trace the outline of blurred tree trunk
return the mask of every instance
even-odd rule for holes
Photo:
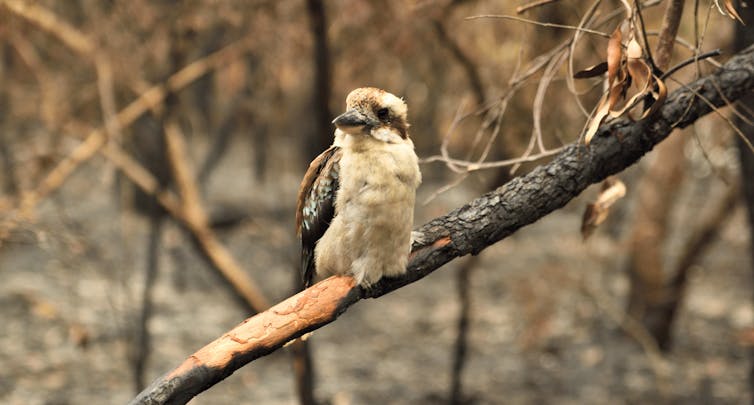
[[[754,153],[742,138],[736,137],[740,156],[741,190],[744,198],[749,220],[750,250],[752,269],[754,273]],[[741,7],[741,2],[739,2],[737,10],[747,25],[736,24],[734,43],[735,52],[741,50],[754,42],[754,8],[749,2],[749,7]],[[739,128],[750,144],[754,144],[754,126],[747,123],[737,117],[733,122]],[[749,108],[742,112],[747,115],[750,120],[754,120],[751,113],[751,106],[754,106],[754,94],[750,93],[739,101],[738,104]],[[750,363],[749,381],[750,393],[754,404],[754,346],[750,350]]]
[[[310,161],[331,144],[333,139],[333,129],[331,122],[333,118],[329,106],[331,91],[331,65],[327,35],[327,22],[325,6],[322,0],[307,0],[307,6],[311,32],[314,44],[313,53],[314,73],[312,87],[312,103],[314,120],[313,131],[304,143],[307,147],[306,152]]]
[[[666,284],[663,262],[663,246],[668,234],[669,221],[671,212],[684,176],[684,148],[686,137],[677,131],[655,149],[655,155],[638,186],[638,204],[630,239],[630,249],[627,270],[631,282],[628,307],[628,313],[644,325],[663,350],[668,349],[670,344],[669,333],[670,328],[667,307],[667,303],[671,301]],[[684,0],[673,0],[668,3],[655,57],[655,64],[662,70],[668,69],[671,59],[674,42],[684,5]]]
[[[331,144],[333,139],[332,115],[329,106],[332,82],[331,77],[331,64],[327,34],[327,20],[325,6],[323,0],[307,0],[306,2],[313,44],[313,58],[314,72],[312,86],[312,106],[314,122],[311,131],[303,144],[306,148],[304,155],[307,161],[311,161]],[[313,356],[311,352],[309,340],[297,340],[292,347],[292,351],[294,358],[294,374],[296,382],[296,392],[300,405],[313,405],[317,403],[314,395],[315,377],[315,369]],[[300,281],[297,276],[294,283],[294,291],[300,290]]]
[[[142,390],[146,382],[146,371],[151,350],[151,334],[149,328],[149,322],[153,313],[152,294],[153,286],[159,273],[159,264],[160,244],[165,213],[153,195],[142,192],[139,188],[133,186],[136,210],[149,218],[149,228],[146,249],[146,261],[144,275],[145,282],[142,293],[141,310],[135,334],[133,359],[134,383],[137,393]],[[166,97],[163,109],[157,117],[145,116],[145,131],[140,130],[135,125],[131,145],[135,156],[158,180],[162,188],[168,187],[173,181],[172,172],[168,162],[167,145],[164,129],[167,123],[178,119],[179,101],[176,93],[170,92]],[[185,64],[189,31],[172,27],[170,34],[169,65],[167,71],[162,73],[162,82]]]
[[[12,55],[10,47],[7,42],[3,42],[0,46],[0,168],[2,171],[2,190],[4,194],[12,195],[16,195],[19,189],[18,183],[16,178],[15,167],[13,159],[13,154],[10,149],[12,141],[9,138],[10,126],[8,123],[10,120],[10,105],[8,101],[7,89],[8,87],[4,81],[10,69]]]

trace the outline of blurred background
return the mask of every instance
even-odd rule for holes
[[[295,195],[309,161],[332,143],[332,118],[344,110],[346,94],[355,87],[377,86],[405,98],[424,180],[417,197],[417,227],[546,162],[563,145],[578,140],[602,94],[603,76],[573,82],[573,73],[605,61],[608,37],[627,16],[621,2],[552,1],[539,4],[492,1],[199,0],[175,1],[118,0],[26,1],[0,0],[0,365],[0,402],[14,404],[125,403],[146,385],[251,314],[292,294],[298,285],[299,247],[294,228]],[[291,352],[282,349],[243,368],[193,401],[198,404],[245,403],[282,404],[315,403],[345,404],[526,403],[750,403],[749,351],[754,342],[751,241],[743,192],[753,187],[739,162],[754,156],[738,139],[751,133],[751,110],[743,106],[737,118],[727,110],[704,117],[618,176],[628,191],[611,208],[609,218],[586,239],[581,232],[584,208],[598,198],[600,185],[593,186],[570,204],[472,258],[457,259],[424,279],[380,299],[358,303],[334,323],[314,333],[308,346],[316,375],[312,383],[293,372]],[[670,66],[701,52],[721,47],[724,55],[685,68],[665,81],[670,91],[714,70],[714,66],[751,42],[751,10],[737,6],[747,28],[719,11],[730,3],[706,1],[685,4]],[[650,49],[656,48],[667,0],[642,3]],[[530,155],[522,165],[503,164],[479,171],[474,163],[503,161]],[[599,32],[574,36],[576,25]],[[562,28],[536,25],[523,19],[558,24]],[[468,18],[483,15],[508,15],[516,18]]]

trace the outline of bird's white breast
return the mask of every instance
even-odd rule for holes
[[[316,250],[317,270],[329,274],[352,274],[360,284],[368,285],[377,281],[384,275],[397,275],[405,272],[413,222],[415,191],[422,179],[412,141],[407,139],[394,143],[383,142],[367,136],[347,136],[342,145],[343,153],[340,163],[340,187],[336,201],[336,215],[330,227],[318,244]]]

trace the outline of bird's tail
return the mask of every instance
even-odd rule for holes
[[[303,289],[308,288],[312,283],[315,273],[314,249],[304,246],[303,245],[302,249],[301,274],[303,283],[302,286]]]

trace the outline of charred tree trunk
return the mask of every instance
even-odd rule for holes
[[[331,123],[333,118],[329,106],[331,87],[331,65],[328,40],[327,39],[327,20],[325,6],[323,0],[307,0],[307,6],[311,32],[314,45],[313,54],[314,74],[312,92],[312,103],[314,114],[313,132],[308,139],[306,152],[309,158],[307,161],[313,160],[319,153],[327,148],[332,142],[333,129]]]
[[[154,196],[143,192],[139,188],[133,187],[134,206],[136,210],[149,218],[149,227],[146,251],[146,261],[144,275],[145,282],[142,293],[141,309],[135,334],[133,358],[134,385],[137,393],[142,390],[145,382],[145,372],[151,350],[149,324],[152,314],[152,289],[159,273],[159,259],[162,224],[166,214]],[[139,162],[154,175],[162,187],[168,187],[173,180],[170,167],[164,130],[166,122],[175,118],[178,102],[177,95],[172,92],[165,98],[164,109],[159,117],[146,116],[139,120],[142,125],[133,127],[135,132],[130,145]],[[168,77],[184,63],[185,56],[183,38],[184,32],[171,32],[170,69],[163,76]]]
[[[7,43],[3,43],[0,47],[0,166],[3,172],[2,177],[3,182],[2,187],[3,192],[9,195],[17,195],[19,188],[15,171],[15,165],[13,161],[13,154],[10,149],[11,144],[6,123],[10,114],[10,106],[8,102],[8,96],[5,89],[7,88],[2,81],[8,76],[8,72],[11,64],[11,56],[10,47]]]
[[[307,161],[312,160],[332,143],[332,137],[333,129],[331,124],[332,116],[329,106],[331,87],[331,65],[327,35],[327,20],[325,6],[323,0],[306,0],[311,33],[314,45],[313,50],[314,77],[312,85],[312,102],[314,117],[313,133],[308,137],[306,153],[308,157]],[[315,369],[309,341],[297,340],[292,347],[294,374],[296,382],[296,390],[300,405],[315,405],[316,401],[314,396],[315,374]],[[296,290],[300,290],[300,280],[295,280],[294,285]]]
[[[470,290],[472,272],[479,264],[479,255],[469,258],[458,271],[456,283],[459,303],[459,313],[457,323],[457,334],[453,352],[453,358],[451,374],[451,386],[449,400],[449,404],[453,405],[457,405],[466,403],[463,392],[463,370],[467,362],[468,342],[468,332],[470,328],[472,304]]]

